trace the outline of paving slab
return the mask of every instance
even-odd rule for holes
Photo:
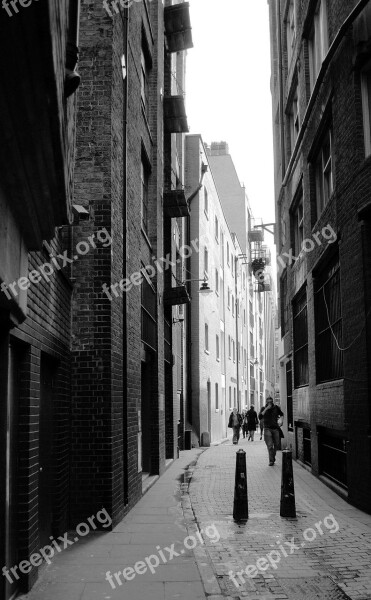
[[[181,453],[180,459],[173,462],[162,478],[158,479],[128,515],[111,532],[94,532],[70,546],[63,552],[55,556],[51,564],[45,567],[33,589],[28,594],[21,596],[19,600],[165,600],[181,598],[179,600],[205,600],[205,595],[202,580],[193,552],[183,544],[189,535],[183,515],[182,502],[182,482],[185,467],[195,460],[202,450],[194,450]],[[146,558],[158,563],[153,568],[153,574],[149,569]],[[133,571],[136,564],[139,572]],[[122,574],[126,573],[128,580]]]

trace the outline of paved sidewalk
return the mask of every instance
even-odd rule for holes
[[[193,473],[189,490],[191,507],[199,529],[215,523],[221,537],[218,543],[208,540],[194,551],[200,565],[208,575],[204,584],[214,600],[225,598],[246,598],[250,600],[308,600],[312,599],[331,600],[346,598],[353,600],[371,600],[371,516],[353,508],[302,467],[294,465],[297,520],[280,518],[281,453],[277,453],[277,464],[273,467],[268,466],[268,456],[264,441],[248,442],[242,439],[238,447],[228,443],[208,449],[200,457]],[[236,524],[232,519],[236,452],[240,448],[246,449],[249,504],[249,519],[246,524]],[[243,572],[248,565],[253,565],[248,572],[256,577],[249,577]],[[262,569],[256,570],[256,560],[266,558],[259,563]],[[229,576],[230,571],[234,575],[238,588]],[[270,562],[265,556],[272,551]]]
[[[201,600],[205,600],[204,588],[195,557],[192,550],[186,550],[184,543],[188,534],[183,516],[182,497],[184,487],[183,478],[185,467],[195,461],[202,450],[198,449],[181,453],[180,459],[174,462],[165,473],[112,532],[93,533],[54,557],[52,564],[46,567],[39,580],[29,594],[22,596],[22,600]],[[115,590],[106,579],[106,572],[113,574],[137,563],[152,555],[161,556],[160,550],[167,561],[165,565],[159,557],[159,565],[152,574],[149,569],[143,574],[136,573],[132,581],[127,581],[120,575],[123,585],[119,585],[113,576]],[[171,558],[167,548],[171,549],[172,543],[178,555]],[[147,565],[142,565],[141,570]]]

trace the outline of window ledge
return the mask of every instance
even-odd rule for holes
[[[205,354],[210,355],[210,352],[209,351],[205,349],[205,351],[204,349]]]

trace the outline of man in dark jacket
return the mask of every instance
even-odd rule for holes
[[[269,466],[273,466],[275,462],[276,452],[279,448],[280,440],[279,427],[277,422],[279,417],[283,417],[283,413],[280,408],[274,404],[273,398],[268,397],[266,401],[266,406],[262,408],[259,414],[259,419],[262,418],[264,425],[264,438],[269,454]]]
[[[236,407],[235,407],[230,415],[229,420],[228,427],[233,429],[233,444],[238,444],[240,433],[240,429],[243,421],[242,417],[238,412]]]

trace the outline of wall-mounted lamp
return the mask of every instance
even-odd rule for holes
[[[181,318],[177,319],[173,318],[173,324],[179,323],[183,323],[184,322],[184,318]]]

